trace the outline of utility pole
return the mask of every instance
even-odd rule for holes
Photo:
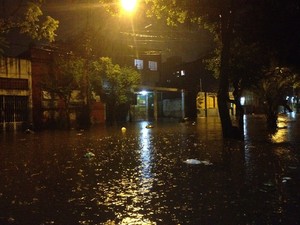
[[[80,124],[79,124],[81,128],[89,128],[91,125],[91,121],[90,117],[91,113],[90,96],[90,81],[89,76],[90,68],[90,61],[92,48],[91,45],[90,17],[91,11],[90,7],[88,7],[87,12],[87,16],[86,25],[84,33],[84,50],[83,48],[84,54],[84,59],[85,57],[83,76],[82,83],[83,81],[82,87],[83,101],[82,112],[81,110]]]

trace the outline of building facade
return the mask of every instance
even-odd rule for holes
[[[32,121],[32,111],[33,107],[32,100],[32,74],[31,61],[29,60],[16,58],[0,57],[0,131],[15,130],[23,128],[29,125]]]
[[[136,104],[131,105],[130,112],[130,120],[138,121],[143,120],[149,121],[156,120],[159,118],[171,117],[172,118],[180,118],[184,117],[184,109],[182,96],[183,90],[177,88],[167,87],[161,84],[162,60],[161,53],[156,51],[147,51],[145,52],[140,52],[137,57],[132,58],[133,66],[141,73],[141,85],[135,88],[136,100]],[[174,97],[175,99],[180,101],[174,101]]]
[[[32,92],[32,119],[35,129],[51,128],[51,126],[60,126],[60,121],[62,113],[67,113],[72,127],[76,126],[77,120],[82,110],[83,100],[78,90],[73,90],[71,94],[69,105],[67,110],[65,103],[56,95],[54,95],[43,89],[41,83],[43,82],[43,78],[48,77],[55,77],[54,62],[56,58],[65,53],[60,51],[56,48],[51,48],[47,46],[45,47],[32,47],[21,56],[31,61],[32,79],[31,94]],[[91,113],[91,123],[105,123],[105,105],[101,101],[99,96],[95,96],[91,101],[90,107]]]

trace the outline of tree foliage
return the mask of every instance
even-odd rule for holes
[[[285,97],[289,95],[293,95],[293,90],[300,86],[299,78],[290,68],[282,67],[277,67],[269,69],[265,72],[264,76],[260,81],[256,89],[256,93],[260,99],[261,103],[264,107],[266,113],[267,119],[267,124],[269,128],[276,128],[277,126],[278,110],[279,106],[284,106],[282,107],[288,108]]]
[[[259,83],[260,79],[264,79],[265,71],[272,70],[274,61],[278,62],[274,67],[289,67],[294,66],[299,67],[297,62],[300,55],[299,33],[300,19],[300,4],[298,0],[278,1],[269,0],[259,1],[235,0],[193,0],[189,1],[171,0],[145,0],[145,3],[140,6],[147,15],[161,20],[172,26],[176,26],[179,24],[184,24],[196,29],[203,28],[209,30],[214,36],[215,44],[215,50],[210,59],[206,61],[207,65],[219,79],[218,104],[222,127],[224,137],[232,137],[234,131],[230,116],[228,107],[229,97],[229,87],[232,85],[234,89],[235,99],[234,103],[239,104],[239,98],[243,88],[252,86]],[[107,3],[113,3],[114,13],[118,12],[116,0],[103,0]],[[243,111],[242,107],[238,107],[241,111],[240,116]],[[238,127],[243,128],[242,122]]]
[[[106,103],[110,109],[110,113],[112,114],[112,120],[116,120],[116,116],[115,114],[119,107],[123,105],[128,105],[132,102],[133,92],[133,88],[139,84],[140,84],[140,73],[133,68],[129,67],[121,67],[117,64],[113,64],[111,59],[107,57],[101,57],[99,60],[94,62],[94,68],[96,76],[101,77],[103,86],[102,93],[102,98]]]
[[[43,87],[59,96],[63,99],[67,99],[67,98],[73,90],[80,88],[80,83],[84,69],[84,60],[80,58],[73,56],[59,56],[55,58],[53,65],[53,74],[50,74],[43,79],[45,79],[42,83]]]
[[[229,113],[228,103],[229,99],[229,77],[230,69],[229,65],[230,57],[230,51],[233,35],[236,10],[237,5],[235,4],[237,0],[226,0],[221,1],[217,0],[213,1],[205,0],[181,1],[177,0],[146,0],[148,7],[148,15],[156,16],[157,18],[166,20],[167,24],[176,25],[177,23],[194,24],[200,28],[204,28],[207,29],[214,34],[216,40],[220,46],[219,78],[218,104],[220,119],[221,119],[223,135],[225,137],[235,137],[231,120]]]
[[[299,37],[300,33],[298,28],[300,24],[300,4],[298,0],[279,1],[275,2],[271,0],[261,1],[254,1],[236,0],[224,1],[196,0],[188,1],[166,0],[146,0],[149,6],[148,14],[153,15],[160,19],[165,19],[168,24],[187,23],[194,23],[210,31],[214,34],[216,46],[211,58],[205,61],[209,67],[220,80],[218,99],[218,103],[224,136],[229,138],[233,129],[230,120],[226,104],[228,97],[227,93],[231,82],[235,90],[236,98],[235,102],[238,103],[239,92],[241,88],[253,86],[259,82],[264,76],[264,70],[271,70],[275,58],[279,67],[299,66],[296,62],[299,57],[300,50]],[[280,86],[281,80],[274,80],[278,82],[276,85]],[[271,97],[277,98],[274,94]],[[242,123],[239,127],[243,127]]]
[[[82,97],[78,96],[74,96],[75,91],[80,89],[82,77],[84,73],[84,60],[80,58],[70,55],[64,56],[60,55],[55,58],[52,68],[53,73],[44,76],[41,82],[41,86],[43,90],[47,91],[50,95],[52,100],[56,99],[61,103],[60,114],[60,118],[61,126],[68,128],[70,124],[69,117],[69,107],[71,97],[76,97],[79,99]],[[50,118],[53,120],[55,118]]]
[[[7,40],[5,39],[5,35],[12,31],[18,31],[19,33],[27,35],[34,39],[40,40],[45,39],[51,42],[54,41],[56,35],[55,32],[58,27],[59,22],[50,16],[44,15],[42,10],[43,0],[27,0],[29,1],[17,0],[9,1],[5,0],[1,0],[0,3],[0,50],[3,51],[3,48],[7,46]]]
[[[140,73],[133,68],[129,67],[121,67],[117,64],[113,64],[111,59],[107,57],[101,57],[99,60],[94,62],[95,71],[97,71],[102,80],[103,86],[103,91],[105,95],[104,97],[107,101],[111,101],[115,102],[116,106],[127,103],[131,101],[130,96],[131,98],[130,94],[134,87],[140,83]]]

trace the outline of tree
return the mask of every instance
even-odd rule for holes
[[[15,0],[11,1],[1,0],[0,9],[0,55],[8,43],[5,37],[6,34],[13,31],[18,31],[19,33],[27,35],[34,39],[40,40],[45,39],[51,42],[54,41],[55,36],[56,36],[55,32],[58,27],[59,22],[51,17],[43,15],[41,8],[44,1],[42,0],[30,0],[26,1],[20,0]]]
[[[268,68],[272,68],[273,59],[276,58],[279,67],[288,67],[292,64],[299,67],[296,62],[299,57],[300,49],[299,39],[300,33],[298,28],[300,24],[299,1],[295,0],[281,1],[275,1],[270,0],[262,1],[229,0],[225,1],[193,0],[189,1],[167,0],[145,0],[149,7],[148,15],[154,15],[158,18],[166,19],[168,24],[173,24],[184,23],[188,24],[193,23],[211,31],[215,36],[217,57],[213,63],[215,67],[214,70],[218,72],[219,81],[218,102],[223,134],[224,137],[236,137],[241,138],[243,126],[243,121],[241,118],[238,131],[232,124],[229,114],[228,105],[229,99],[228,94],[230,82],[234,89],[235,100],[233,100],[242,113],[242,108],[239,100],[241,88],[259,80],[263,75],[262,70]]]
[[[299,1],[291,0],[282,2],[280,1],[275,2],[266,0],[268,1],[260,1],[253,4],[245,4],[241,11],[239,18],[235,18],[240,22],[235,24],[233,45],[232,45],[230,62],[232,82],[234,86],[240,80],[243,88],[252,88],[255,92],[260,93],[260,97],[264,106],[267,120],[267,124],[269,128],[275,128],[277,119],[279,105],[285,105],[286,92],[293,89],[291,88],[297,84],[294,67],[300,67],[296,61],[300,52],[300,43],[295,40],[299,38],[300,33],[298,28],[300,24]]]
[[[159,19],[165,20],[167,24],[175,26],[179,24],[196,24],[196,29],[199,29],[200,25],[214,33],[221,40],[220,69],[219,78],[220,82],[218,96],[218,102],[223,134],[224,137],[232,137],[233,131],[234,129],[232,125],[228,107],[229,95],[228,93],[229,89],[229,80],[228,76],[229,72],[230,46],[233,29],[235,9],[235,0],[218,0],[214,1],[206,0],[197,1],[195,0],[191,1],[169,0],[145,0],[145,4],[140,7],[145,7],[144,10],[148,16],[154,16]],[[121,8],[115,7],[119,4],[113,4],[118,0],[99,0],[103,3],[113,3],[108,5],[108,10],[118,14]]]
[[[129,106],[132,101],[133,93],[133,88],[140,83],[140,74],[134,68],[128,67],[121,67],[117,64],[113,64],[111,59],[107,57],[101,57],[98,61],[93,62],[95,72],[94,75],[95,76],[101,77],[103,85],[100,95],[107,105],[108,111],[108,117],[109,122],[114,122],[120,119],[120,116],[126,115],[129,109]],[[119,111],[123,111],[123,115],[120,114],[118,118],[117,112],[121,112]],[[93,82],[96,78],[92,78]]]
[[[269,57],[261,47],[258,43],[245,43],[245,41],[240,38],[236,38],[232,40],[232,44],[230,52],[229,68],[230,68],[229,80],[233,89],[233,95],[234,99],[229,101],[236,105],[236,115],[238,123],[239,131],[241,138],[243,135],[243,122],[244,110],[241,104],[241,97],[245,89],[253,89],[255,86],[257,91],[257,85],[263,76],[263,72],[269,63]],[[220,66],[220,53],[221,51],[219,47],[216,47],[212,54],[205,59],[203,61],[207,68],[208,69],[213,72],[216,77],[218,77]]]
[[[53,73],[44,76],[41,82],[41,86],[43,90],[47,91],[50,95],[52,100],[57,98],[60,103],[59,114],[59,119],[60,123],[58,125],[63,128],[70,128],[70,120],[69,116],[70,108],[70,100],[75,90],[79,90],[83,72],[84,70],[84,60],[80,58],[70,55],[66,55],[64,56],[60,55],[55,58],[53,65]],[[53,121],[54,121],[54,118],[49,118]]]
[[[267,119],[267,123],[268,127],[272,130],[277,128],[278,110],[279,106],[282,106],[288,110],[291,111],[291,110],[287,104],[285,97],[292,93],[295,88],[299,87],[299,81],[297,76],[291,69],[284,67],[275,67],[265,72],[263,79],[259,83],[256,92],[260,99],[261,103],[264,107]]]
[[[277,58],[279,65],[285,65],[292,63],[295,65],[300,52],[299,37],[300,33],[298,28],[300,24],[299,1],[295,0],[281,1],[275,2],[271,0],[259,1],[233,0],[193,0],[189,1],[169,0],[145,0],[146,4],[142,6],[148,15],[166,21],[167,24],[175,26],[179,24],[185,24],[196,29],[202,28],[207,29],[214,35],[216,43],[217,59],[212,65],[217,66],[214,70],[218,72],[219,83],[218,100],[219,112],[222,125],[223,136],[241,138],[243,124],[241,123],[238,130],[233,125],[229,114],[228,105],[230,101],[228,93],[231,82],[235,90],[235,102],[240,108],[238,99],[241,85],[247,80],[245,70],[249,68],[252,75],[251,66],[255,67],[256,64],[253,65],[243,62],[242,68],[235,68],[234,61],[239,59],[233,55],[239,55],[232,50],[237,46],[244,48],[254,46],[259,49],[258,53],[269,57],[269,59],[262,61],[266,64],[259,64],[260,68],[270,68],[273,58]],[[111,4],[109,9],[118,12],[117,4]],[[257,69],[255,77],[261,77],[262,72]],[[236,73],[239,69],[243,69],[245,73]],[[113,0],[102,0],[102,2],[116,2]],[[244,51],[242,56],[247,57]]]
[[[222,125],[222,130],[224,138],[231,137],[237,137],[236,133],[231,121],[228,105],[229,99],[229,77],[230,69],[229,65],[231,44],[236,10],[235,0],[211,1],[207,0],[197,1],[157,0],[146,0],[148,7],[148,15],[154,15],[158,18],[162,18],[166,19],[167,23],[173,25],[180,23],[196,24],[198,26],[209,30],[215,35],[215,39],[219,41],[220,47],[220,58],[219,77],[218,104],[219,112]]]

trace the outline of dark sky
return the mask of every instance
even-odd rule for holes
[[[92,26],[97,30],[99,35],[105,35],[108,39],[115,40],[127,38],[132,39],[132,44],[141,49],[162,51],[163,60],[172,56],[181,56],[186,62],[195,60],[209,49],[209,40],[207,32],[203,31],[196,31],[186,27],[176,28],[167,27],[162,21],[146,18],[140,13],[131,18],[125,17],[112,18],[108,13],[104,11],[100,4],[89,4],[77,3],[73,0],[48,0],[43,9],[45,13],[60,21],[56,40],[63,40],[75,35],[84,27],[88,24]],[[10,35],[12,46],[10,54],[16,54],[20,51],[24,51],[27,47],[30,40],[24,37],[20,38],[18,34]],[[132,36],[134,33],[134,39]]]

